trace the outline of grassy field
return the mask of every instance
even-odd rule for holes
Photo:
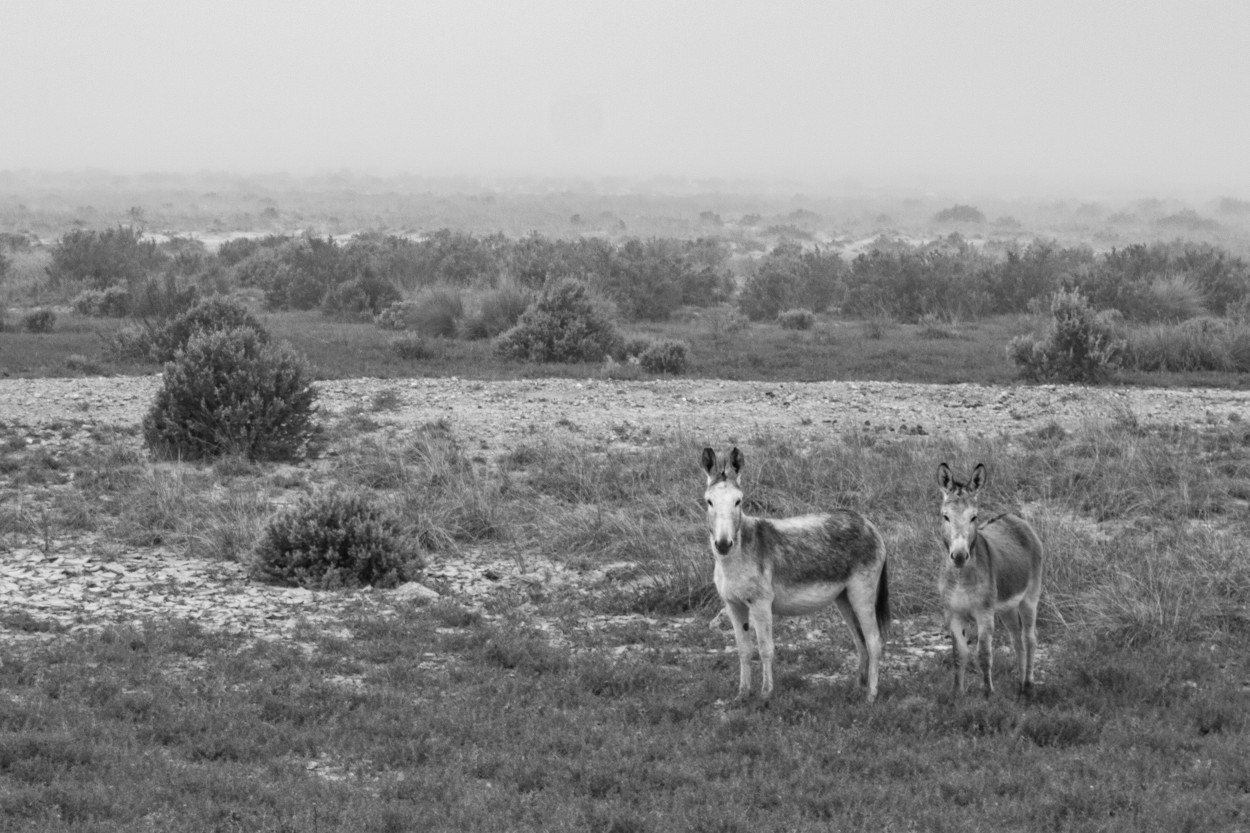
[[[1001,316],[941,326],[862,320],[822,314],[810,331],[785,330],[775,323],[755,323],[743,330],[726,333],[722,323],[728,314],[722,309],[696,310],[678,320],[655,324],[634,324],[621,328],[625,336],[681,340],[690,345],[687,377],[782,381],[871,380],[945,384],[950,383],[1010,384],[1018,381],[1018,369],[1005,353],[1012,336],[1037,331],[1042,323],[1033,316]],[[367,322],[342,321],[316,312],[257,312],[257,317],[276,339],[287,342],[307,358],[315,379],[433,377],[455,376],[482,380],[553,377],[642,379],[648,376],[636,367],[592,364],[532,364],[504,360],[495,355],[488,340],[430,339],[428,358],[402,359],[391,346],[397,335]],[[52,333],[30,333],[15,327],[0,332],[0,374],[27,377],[60,377],[155,373],[161,369],[155,365],[118,360],[109,354],[108,339],[130,322],[81,316],[71,311],[61,311]],[[1120,372],[1115,381],[1126,384],[1244,388],[1250,383],[1248,374],[1194,371],[1170,373]]]
[[[1250,626],[1250,564],[1245,557],[1250,481],[1250,440],[1241,424],[1153,433],[1128,423],[957,443],[948,438],[846,434],[800,452],[778,436],[738,436],[753,461],[748,510],[783,515],[837,502],[867,512],[881,528],[889,546],[892,604],[902,632],[938,628],[935,461],[991,460],[990,505],[1022,507],[1048,546],[1038,694],[1028,702],[1012,697],[1010,649],[999,648],[996,696],[953,696],[946,653],[910,658],[897,633],[888,646],[880,701],[871,707],[844,673],[856,665],[851,643],[834,616],[788,621],[778,634],[777,691],[769,708],[726,706],[737,685],[730,635],[708,629],[710,561],[700,537],[698,438],[656,434],[632,454],[607,453],[537,434],[500,456],[483,457],[452,421],[397,435],[384,428],[388,403],[382,398],[330,426],[327,453],[310,465],[277,468],[227,461],[204,467],[154,466],[131,434],[100,434],[90,443],[39,449],[11,428],[0,444],[0,548],[60,551],[88,541],[118,541],[127,549],[244,561],[272,506],[317,489],[366,489],[411,522],[434,566],[467,551],[500,553],[528,572],[550,562],[583,574],[617,563],[613,578],[596,585],[516,585],[478,606],[452,596],[425,605],[370,595],[334,629],[303,624],[289,642],[215,633],[192,621],[161,619],[76,631],[29,612],[0,612],[4,629],[28,638],[0,644],[0,818],[20,831],[785,830],[1235,830],[1250,826],[1250,665],[1243,643]]]

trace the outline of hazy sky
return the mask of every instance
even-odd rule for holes
[[[1016,175],[1061,181],[1169,184],[1250,198],[1250,4],[1247,0],[993,1],[728,2],[545,0],[420,2],[285,0],[182,2],[167,0],[4,0],[0,20],[0,170],[102,168],[123,172],[212,170],[318,172],[342,169],[374,173],[862,177]]]

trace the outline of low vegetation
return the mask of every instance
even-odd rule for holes
[[[9,500],[0,521],[0,546],[16,550],[123,527],[135,547],[250,563],[282,552],[297,557],[265,561],[292,579],[307,556],[349,553],[321,585],[354,584],[355,567],[404,549],[381,542],[390,534],[411,542],[415,577],[464,551],[506,553],[521,574],[543,574],[545,563],[587,575],[611,567],[621,577],[599,584],[504,583],[485,603],[448,592],[442,602],[388,602],[326,627],[299,627],[290,643],[256,640],[170,619],[67,632],[37,615],[5,614],[5,628],[54,638],[1,648],[0,682],[9,700],[0,718],[0,810],[15,830],[131,830],[155,818],[184,830],[261,829],[389,830],[454,823],[461,830],[808,828],[832,825],[980,829],[1026,826],[1089,829],[1125,821],[1135,829],[1234,828],[1244,821],[1248,713],[1243,688],[1250,569],[1242,558],[1250,458],[1242,424],[1146,431],[1128,422],[973,441],[850,433],[798,449],[785,436],[743,435],[755,461],[750,512],[788,515],[835,503],[868,512],[890,546],[892,604],[903,627],[889,643],[879,703],[865,706],[854,682],[855,654],[834,618],[790,620],[779,630],[778,688],[769,709],[727,708],[736,669],[729,635],[705,626],[717,607],[697,507],[699,438],[656,433],[627,455],[540,432],[499,456],[471,453],[451,420],[398,436],[380,428],[390,405],[380,398],[329,427],[325,460],[297,471],[224,461],[177,475],[177,488],[143,486],[160,474],[125,433],[34,456],[24,442],[4,442],[0,461]],[[1039,691],[1032,701],[952,695],[946,650],[914,658],[901,644],[916,625],[937,632],[934,461],[993,461],[988,505],[1019,507],[1039,531],[1050,555],[1040,623]],[[1007,655],[998,662],[1000,692],[1011,690]],[[327,496],[365,488],[369,502]],[[235,546],[238,529],[252,529],[252,547]],[[410,530],[386,525],[396,516],[416,521]]]

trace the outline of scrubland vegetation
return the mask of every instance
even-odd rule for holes
[[[486,601],[372,602],[331,630],[304,625],[290,644],[216,632],[186,620],[68,631],[54,620],[0,611],[2,630],[45,639],[0,644],[0,816],[18,830],[883,830],[1161,830],[1245,828],[1250,664],[1242,647],[1250,627],[1250,437],[1245,420],[1147,429],[1127,413],[1112,423],[968,439],[847,432],[801,446],[786,436],[687,437],[654,426],[625,454],[538,429],[504,453],[480,453],[451,420],[396,434],[380,422],[394,402],[380,396],[339,420],[317,419],[311,378],[452,374],[483,379],[553,374],[639,379],[662,374],[774,379],[867,378],[931,381],[1243,384],[1250,367],[1250,269],[1232,231],[1248,212],[1232,197],[1214,208],[1230,227],[1161,204],[1139,203],[1132,218],[1085,206],[1062,215],[1111,235],[1148,226],[1153,239],[1076,241],[1027,233],[1021,220],[958,202],[902,209],[940,232],[922,241],[857,220],[878,233],[873,244],[849,253],[825,216],[795,200],[705,204],[667,232],[636,233],[619,200],[561,194],[527,203],[543,223],[486,231],[474,224],[509,213],[515,197],[427,201],[439,218],[469,205],[474,220],[338,236],[343,219],[311,233],[278,226],[308,219],[302,191],[299,212],[250,199],[257,212],[204,225],[253,233],[209,247],[185,232],[154,239],[140,225],[204,221],[204,209],[131,207],[121,216],[72,208],[84,223],[34,243],[31,229],[53,225],[56,209],[7,208],[0,359],[8,373],[65,375],[164,371],[163,388],[140,427],[69,444],[32,444],[20,426],[0,426],[0,552],[91,546],[245,563],[253,580],[316,588],[389,587],[470,551],[505,553],[524,573],[540,562],[587,574],[613,567],[613,580],[591,588],[535,582],[504,589]],[[935,464],[990,464],[989,505],[1023,511],[1048,549],[1040,625],[1039,692],[1029,701],[1004,696],[1012,662],[999,661],[999,696],[953,695],[946,653],[913,657],[889,641],[879,703],[864,705],[851,680],[818,678],[856,662],[839,622],[792,621],[778,634],[777,691],[769,708],[727,707],[737,666],[728,635],[705,627],[717,607],[699,509],[698,448],[729,441],[752,448],[748,512],[784,516],[841,504],[864,512],[882,529],[889,551],[892,608],[899,622],[938,627]],[[320,196],[339,212],[403,214],[407,197]],[[649,217],[700,203],[684,196]]]

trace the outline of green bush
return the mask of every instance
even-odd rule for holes
[[[643,351],[639,358],[639,365],[649,373],[659,373],[680,374],[686,370],[689,347],[685,342],[673,340],[663,340],[653,344]]]
[[[253,555],[252,574],[255,578],[279,584],[323,590],[367,586],[386,588],[395,586],[414,577],[424,566],[415,540],[405,532],[394,518],[380,510],[359,494],[334,492],[306,498],[271,519]]]
[[[44,308],[32,311],[23,316],[23,326],[26,331],[32,333],[48,333],[53,330],[57,316],[53,310]]]
[[[253,460],[288,459],[299,455],[313,435],[314,391],[308,382],[305,362],[287,349],[272,345],[257,331],[249,327],[195,332],[175,360],[164,365],[164,383],[142,424],[145,442],[156,456],[169,459],[202,459],[234,454]]]
[[[810,309],[796,308],[786,310],[778,314],[777,319],[782,329],[793,330],[810,330],[815,324],[815,315]]]
[[[1055,295],[1051,308],[1054,319],[1044,339],[1036,340],[1029,336],[1018,336],[1008,344],[1008,355],[1017,364],[1023,377],[1032,381],[1046,381],[1053,380],[1096,383],[1107,379],[1121,362],[1125,343],[1117,334],[1115,326],[1115,313],[1111,311],[1096,312],[1078,290],[1062,290]]]
[[[597,362],[619,353],[622,339],[602,306],[595,301],[585,284],[566,278],[545,289],[522,315],[514,327],[499,337],[495,344],[496,353],[506,358],[534,362]]]

